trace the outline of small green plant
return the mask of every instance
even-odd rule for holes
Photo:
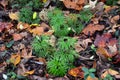
[[[50,53],[51,55],[54,51],[54,49],[49,43],[49,41],[50,37],[48,36],[39,36],[41,37],[36,36],[33,41],[32,44],[33,50],[35,51],[35,55],[39,56],[37,57],[43,57],[45,58],[48,57],[46,58],[50,57]]]
[[[43,2],[40,0],[13,0],[15,1],[11,0],[10,1],[11,6],[12,4],[12,8],[19,8],[19,9],[23,8],[27,6],[27,7],[31,7],[33,9],[38,9],[42,7],[43,7]]]
[[[116,5],[118,1],[119,0],[106,0],[106,4],[109,5]]]
[[[49,36],[45,36],[45,35],[43,36],[39,36],[41,37],[36,36],[33,41],[32,44],[33,49],[35,53],[35,55],[37,55],[39,57],[43,57],[47,59],[48,60],[47,65],[48,73],[49,73],[55,76],[64,76],[66,74],[67,70],[71,68],[72,66],[73,68],[73,64],[75,57],[79,56],[78,55],[77,53],[74,49],[74,46],[77,40],[73,38],[69,37],[61,37],[56,40],[56,42],[55,46],[51,46],[50,42],[48,41],[50,41],[50,37]]]
[[[47,64],[48,73],[49,73],[55,76],[64,76],[66,73],[69,67],[66,59],[64,56],[64,53],[58,52],[54,53],[56,54],[51,58],[52,59],[48,61]]]
[[[19,20],[23,22],[31,24],[32,23],[39,23],[40,19],[41,18],[37,17],[34,19],[33,19],[32,15],[33,17],[34,11],[33,13],[32,8],[22,8],[20,11],[19,17],[20,19]],[[38,15],[37,14],[37,16],[38,16]]]
[[[103,80],[116,80],[113,78],[114,77],[108,74]]]
[[[48,16],[50,24],[50,25],[55,32],[55,35],[59,37],[61,36],[65,36],[68,35],[69,31],[69,27],[66,23],[64,15],[61,10],[57,9],[53,9],[55,10],[48,12]]]
[[[95,76],[94,72],[97,71],[93,68],[89,69],[85,67],[82,68],[82,69],[84,72],[84,79],[86,80],[88,76],[92,76],[90,77],[95,78]]]
[[[91,19],[93,15],[91,11],[89,9],[85,9],[79,12],[81,13],[79,15],[81,22],[85,22],[86,23]]]

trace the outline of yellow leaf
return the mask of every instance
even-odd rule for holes
[[[12,54],[10,60],[10,62],[14,64],[15,66],[21,61],[21,57],[20,54]]]
[[[33,15],[33,19],[36,19],[37,15],[37,12],[34,12]]]
[[[47,0],[42,0],[44,4],[45,2],[46,4]]]
[[[34,70],[30,70],[32,71],[28,71],[23,74],[23,76],[33,75],[32,74],[36,71]]]
[[[19,19],[18,15],[19,17],[19,12],[14,12],[16,13],[10,12],[9,15],[10,19],[14,20],[18,20]]]
[[[119,72],[111,69],[107,69],[101,76],[101,78],[104,78],[109,74],[113,76],[120,74]]]
[[[86,80],[97,80],[99,79],[95,77],[95,78],[90,77],[92,76],[88,76]]]

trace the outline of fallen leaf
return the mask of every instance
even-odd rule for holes
[[[1,0],[0,3],[5,9],[8,4],[8,0]]]
[[[81,10],[82,9],[85,2],[85,0],[62,0],[65,6],[68,8],[77,10]]]
[[[107,13],[113,9],[118,8],[118,6],[104,6],[105,8],[104,12]]]
[[[95,8],[95,6],[97,2],[97,0],[91,1],[93,0],[89,0],[89,4],[84,6],[84,8]]]
[[[21,53],[21,57],[25,59],[28,59],[34,57],[36,56],[32,56],[32,50],[28,53],[25,47],[24,49],[22,49]]]
[[[19,22],[17,26],[17,29],[22,29],[20,30],[30,28],[30,25],[26,23]]]
[[[97,77],[93,78],[90,76],[88,76],[86,80],[98,80],[98,78]]]
[[[90,24],[82,30],[82,34],[83,33],[86,35],[90,35],[88,34],[93,35],[95,31],[100,31],[104,29],[104,25],[100,25],[96,24],[98,25]]]
[[[13,25],[12,23],[4,22],[0,22],[0,32],[1,32],[5,29],[9,30]]]
[[[31,30],[28,30],[35,35],[42,35],[44,32],[44,28],[42,27],[37,27]]]
[[[80,66],[81,67],[77,67],[70,70],[68,72],[69,75],[76,77],[84,78],[84,72],[82,71],[82,67]]]
[[[6,62],[2,62],[1,64],[0,62],[0,73],[3,73],[5,69],[6,65],[7,66]]]
[[[14,33],[13,36],[14,41],[17,41],[22,39],[22,36],[20,34],[16,33]]]
[[[88,43],[92,43],[92,40],[88,38],[89,39],[85,39],[79,40],[78,41],[75,46],[75,50],[78,52],[79,52],[86,49],[88,45]]]
[[[47,9],[43,9],[39,14],[40,19],[44,21],[48,21],[47,13],[48,13]]]
[[[115,15],[117,16],[112,17],[110,21],[112,22],[110,23],[116,24],[117,22],[120,18],[120,16],[119,15]]]
[[[26,76],[34,74],[35,70],[30,70],[32,71],[27,71],[22,75],[25,76]]]
[[[114,76],[120,74],[119,72],[111,69],[107,69],[101,76],[102,79],[106,77],[108,74]]]
[[[109,33],[104,33],[102,36],[98,35],[96,37],[94,43],[95,46],[100,47],[106,47],[106,43],[109,42],[110,37],[111,39],[111,34]]]
[[[15,66],[20,63],[21,59],[21,57],[19,53],[15,54],[12,54],[10,60],[10,62],[14,64],[14,66]]]
[[[99,47],[96,52],[97,54],[103,58],[107,58],[105,59],[111,58],[116,55],[116,52],[112,53],[108,52],[108,50],[102,47]]]
[[[11,12],[9,14],[10,19],[15,20],[19,20],[19,12],[13,12],[15,13]]]

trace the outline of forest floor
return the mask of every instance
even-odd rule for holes
[[[63,0],[0,0],[0,80],[120,80],[120,0]]]

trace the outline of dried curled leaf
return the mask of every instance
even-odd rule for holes
[[[104,25],[100,25],[96,24],[98,25],[90,24],[88,26],[84,28],[82,32],[87,35],[90,35],[88,34],[93,35],[95,31],[100,31],[104,29]]]
[[[77,10],[81,10],[82,9],[85,2],[85,0],[63,0],[64,5],[68,8]]]
[[[16,66],[19,62],[20,64],[21,58],[20,54],[12,54],[10,60],[10,62],[14,64]]]
[[[81,67],[77,67],[72,69],[68,71],[69,74],[75,77],[85,78],[84,77],[84,72],[82,71],[82,67],[80,66]]]
[[[26,76],[34,74],[35,70],[30,70],[32,71],[27,71],[22,75],[25,76]]]
[[[13,36],[14,41],[17,41],[22,39],[22,36],[20,34],[14,33]]]

